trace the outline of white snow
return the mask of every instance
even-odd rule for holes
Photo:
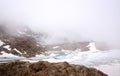
[[[28,54],[25,52],[24,50],[24,54]]]
[[[25,32],[19,31],[17,32],[20,34],[27,34]]]
[[[55,47],[52,48],[55,49],[59,48],[59,46],[55,46]]]
[[[5,46],[2,47],[9,50],[11,50],[10,45],[7,45]]]
[[[77,64],[90,65],[96,65],[103,64],[107,63],[116,62],[120,61],[120,57],[119,53],[120,55],[120,50],[116,50],[102,51],[93,52],[95,51],[89,51],[83,52],[75,50],[77,51],[74,51],[67,50],[65,51],[51,51],[47,52],[47,56],[45,55],[38,55],[32,59],[38,58],[41,59],[45,61],[54,62],[61,62],[66,61],[73,64]]]
[[[10,53],[7,53],[3,51],[2,52],[1,51],[2,55],[0,55],[0,57],[19,57]]]
[[[91,51],[100,51],[98,50],[97,49],[94,42],[90,42],[92,43],[88,43],[90,44],[87,46],[90,50]]]
[[[113,64],[106,64],[108,65],[104,64],[106,65],[95,66],[95,68],[96,68],[107,74],[109,75],[107,76],[120,76],[120,63],[115,63]]]
[[[88,45],[90,49],[90,51],[86,51],[82,52],[79,50],[72,51],[70,50],[52,51],[50,51],[46,52],[46,55],[35,55],[37,56],[32,59],[39,59],[44,61],[55,62],[61,62],[66,61],[72,64],[81,64],[89,66],[94,65],[104,64],[109,63],[116,62],[120,62],[120,57],[119,53],[120,55],[120,50],[111,50],[101,51],[97,49],[96,48],[94,43],[91,43]]]
[[[41,46],[37,44],[36,46]]]
[[[15,48],[13,49],[20,54],[22,54],[20,51]]]
[[[0,45],[1,47],[4,43],[4,41],[3,43],[0,39]]]

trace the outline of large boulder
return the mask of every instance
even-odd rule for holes
[[[44,61],[40,61],[36,63],[23,62],[17,61],[15,62],[5,63],[1,63],[0,66],[0,76],[107,76],[107,75],[100,71],[96,69],[92,68],[88,68],[84,66],[80,65],[73,65],[66,62],[55,63],[51,63]]]

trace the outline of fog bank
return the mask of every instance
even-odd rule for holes
[[[106,43],[108,45],[113,48],[120,48],[120,29],[119,31],[120,25],[120,1],[118,0],[93,0],[59,0],[61,1],[55,0],[0,0],[0,23],[7,23],[20,25],[28,25],[35,31],[40,32],[44,32],[48,34],[49,34],[46,41],[48,43],[53,43],[65,41],[93,41]]]

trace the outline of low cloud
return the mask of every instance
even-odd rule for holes
[[[14,23],[18,25],[19,26],[24,25],[28,25],[31,29],[35,30],[34,31],[47,33],[48,35],[46,38],[46,42],[49,43],[55,43],[65,41],[93,41],[106,44],[112,48],[120,48],[120,42],[119,44],[120,38],[120,29],[119,31],[120,25],[119,27],[120,23],[120,4],[119,6],[120,1],[118,0],[113,0],[115,1],[110,0],[92,1],[68,0],[62,0],[58,1],[50,0],[52,1],[47,0],[41,1],[43,0],[34,0],[36,1],[30,0],[22,0],[18,1],[14,0],[8,1],[10,0],[4,1],[6,0],[1,0],[0,3],[0,23],[8,23],[12,24]]]

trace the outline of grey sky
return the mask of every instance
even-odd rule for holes
[[[114,46],[120,47],[120,29],[119,31],[120,25],[120,0],[0,0],[0,21],[3,22],[7,21],[10,22],[28,25],[35,30],[39,31],[43,31],[49,33],[51,36],[52,34],[52,39],[55,40],[55,39],[63,36],[68,37],[72,40],[76,40],[78,41],[85,40],[104,41],[110,44],[114,44]]]

